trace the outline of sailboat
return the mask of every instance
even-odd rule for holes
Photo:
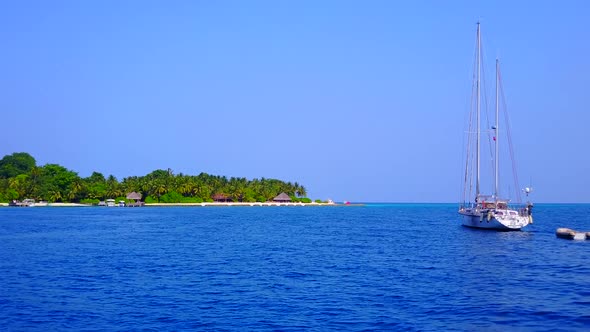
[[[475,128],[473,128],[473,117],[471,113],[468,134],[467,153],[463,189],[463,196],[458,211],[461,216],[463,226],[477,228],[506,231],[519,230],[533,222],[532,215],[532,203],[522,204],[512,152],[511,138],[508,139],[513,165],[517,202],[513,203],[508,199],[500,197],[499,186],[499,172],[500,168],[499,161],[500,144],[499,131],[499,103],[500,71],[499,60],[496,60],[496,86],[495,125],[483,132],[488,134],[490,148],[495,151],[491,153],[493,164],[493,192],[488,194],[481,193],[481,173],[480,166],[482,138],[481,120],[481,77],[482,67],[480,22],[477,22],[477,39],[475,91],[476,95],[475,104]],[[510,138],[509,126],[506,118],[506,128],[505,132]],[[527,199],[531,189],[525,188]],[[473,192],[473,182],[475,182],[475,191]]]

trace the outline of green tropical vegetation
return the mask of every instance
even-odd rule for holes
[[[174,174],[171,169],[154,171],[144,176],[131,176],[123,178],[120,183],[114,175],[105,176],[97,171],[85,178],[80,177],[77,173],[57,164],[36,165],[36,160],[27,153],[22,152],[4,156],[0,161],[0,202],[30,198],[38,201],[59,202],[71,202],[93,204],[109,198],[124,199],[127,193],[136,192],[141,194],[146,203],[160,202],[165,203],[191,203],[212,202],[216,200],[239,202],[267,202],[283,192],[290,196],[294,202],[312,202],[307,196],[306,188],[300,184],[265,178],[248,180],[242,177],[227,177],[201,173],[197,175]]]

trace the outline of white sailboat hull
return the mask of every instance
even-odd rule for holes
[[[461,211],[459,212],[462,217],[462,225],[467,227],[484,229],[508,231],[519,230],[526,226],[532,222],[531,217],[518,214],[512,210],[504,210],[502,215],[497,215],[492,211],[479,210],[477,211]],[[512,211],[515,215],[511,214]]]

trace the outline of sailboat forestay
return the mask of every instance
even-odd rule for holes
[[[495,123],[487,132],[493,134],[493,172],[494,182],[492,194],[482,194],[481,190],[480,167],[482,135],[481,124],[481,74],[482,70],[481,61],[481,42],[480,23],[477,22],[477,38],[475,92],[476,96],[475,103],[475,132],[472,132],[472,115],[470,115],[468,135],[467,152],[462,201],[459,208],[463,226],[504,231],[519,230],[533,222],[532,215],[532,203],[522,204],[518,187],[516,172],[512,150],[511,139],[508,138],[513,165],[517,202],[513,204],[509,199],[501,198],[499,191],[499,155],[500,151],[499,124],[499,112],[500,78],[499,61],[496,59],[496,78]],[[510,138],[509,126],[506,118],[506,134]],[[527,187],[524,191],[528,197],[531,189]],[[475,192],[473,193],[472,184],[475,180]]]

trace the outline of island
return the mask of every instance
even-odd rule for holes
[[[245,177],[230,177],[208,174],[203,172],[197,175],[175,174],[171,169],[155,170],[144,176],[128,176],[119,181],[113,174],[106,177],[101,173],[96,171],[87,177],[81,177],[75,172],[57,164],[49,164],[37,166],[35,158],[25,152],[17,152],[4,156],[0,161],[0,201],[1,205],[27,206],[31,205],[52,206],[106,205],[107,201],[126,206],[163,205],[217,206],[222,205],[234,206],[291,205],[303,205],[334,204],[329,200],[313,200],[307,197],[307,189],[299,183],[267,178],[246,179]]]

